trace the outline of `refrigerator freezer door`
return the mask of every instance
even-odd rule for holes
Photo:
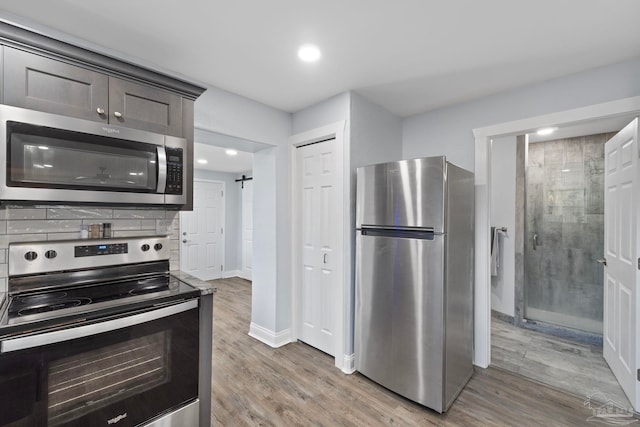
[[[440,412],[444,411],[443,402],[443,372],[444,336],[443,313],[444,247],[446,236],[437,234],[433,240],[364,235],[358,232],[356,243],[357,269],[356,274],[356,332],[355,341],[356,369],[366,376],[384,386],[408,398]]]
[[[435,233],[444,233],[445,222],[444,205],[446,161],[444,157],[430,157],[365,166],[357,169],[357,188],[356,227],[370,226],[387,227],[432,228]]]

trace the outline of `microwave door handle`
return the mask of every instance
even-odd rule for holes
[[[160,147],[160,145],[157,149],[158,169],[158,173],[157,188],[156,192],[160,194],[164,194],[166,189],[167,169],[167,160],[165,147]]]

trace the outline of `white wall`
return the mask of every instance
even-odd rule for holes
[[[241,245],[241,211],[239,210],[240,204],[240,184],[235,182],[237,175],[232,173],[227,173],[196,169],[194,171],[194,179],[200,179],[214,181],[220,181],[225,183],[225,251],[224,268],[225,272],[237,270],[241,270],[241,260],[239,257],[239,253]]]
[[[491,277],[491,309],[514,317],[515,309],[515,237],[516,233],[515,224],[516,194],[516,136],[493,138],[491,147],[492,181],[491,202],[491,226],[500,227],[507,227],[508,231],[500,240],[501,256],[497,277]]]
[[[252,316],[252,323],[266,330],[273,335],[289,328],[290,306],[290,282],[288,270],[290,256],[288,150],[287,144],[291,131],[291,115],[249,99],[215,88],[210,88],[195,102],[195,125],[199,128],[272,145],[273,147],[255,153],[253,167],[254,189],[254,238]]]
[[[408,158],[425,156],[446,155],[449,160],[469,170],[474,170],[474,141],[472,129],[540,115],[623,98],[640,95],[640,57],[632,60],[586,71],[485,97],[471,102],[452,106],[406,118],[403,124],[403,157]]]

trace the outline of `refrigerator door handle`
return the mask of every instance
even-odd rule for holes
[[[386,237],[395,238],[421,239],[428,240],[434,240],[437,235],[444,235],[444,233],[435,234],[432,230],[424,229],[414,229],[410,230],[402,229],[380,228],[364,228],[360,230],[362,236]]]

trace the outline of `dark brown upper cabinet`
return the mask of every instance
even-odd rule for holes
[[[5,46],[4,51],[4,103],[10,105],[57,114],[175,136],[183,136],[182,115],[182,97],[176,94],[159,88],[114,77],[64,62]]]
[[[108,119],[105,113],[108,106],[108,76],[97,72],[59,61],[5,46],[4,51],[4,103],[10,105],[68,116],[106,123]]]
[[[158,133],[176,136],[182,136],[182,97],[165,90],[109,76],[109,122],[127,127],[146,130]]]

